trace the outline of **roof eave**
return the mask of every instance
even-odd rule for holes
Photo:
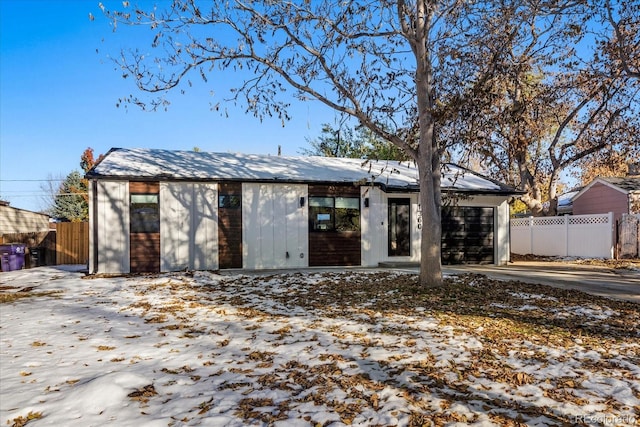
[[[331,184],[333,185],[338,184],[360,186],[372,185],[380,188],[386,193],[417,192],[420,190],[418,185],[391,185],[378,182],[346,181],[312,180],[287,179],[283,178],[262,179],[250,178],[209,177],[205,178],[168,176],[164,174],[153,176],[141,176],[132,175],[128,176],[110,175],[101,175],[93,173],[90,171],[84,176],[90,180],[136,181],[149,182],[147,181],[154,181],[206,182],[246,182],[255,183],[262,182],[298,184],[314,184],[318,185]],[[502,195],[504,196],[525,194],[526,192],[517,190],[505,189],[466,189],[446,187],[440,190],[444,193],[462,193],[472,195]]]

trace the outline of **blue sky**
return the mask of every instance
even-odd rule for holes
[[[294,104],[290,112],[293,119],[283,127],[279,119],[259,121],[239,107],[228,104],[229,118],[210,110],[210,105],[222,99],[210,96],[210,89],[216,89],[215,82],[206,90],[171,94],[169,112],[144,112],[133,106],[116,108],[119,98],[137,92],[133,81],[123,79],[109,56],[117,56],[127,42],[125,29],[114,34],[99,8],[97,0],[0,0],[0,199],[10,201],[11,206],[36,211],[46,208],[42,188],[47,179],[64,177],[74,170],[80,170],[80,156],[87,147],[93,148],[96,155],[105,153],[112,147],[137,147],[183,149],[190,150],[196,146],[205,151],[237,152],[275,155],[280,144],[283,155],[299,155],[303,148],[309,148],[307,140],[319,137],[322,123],[334,123],[336,117],[332,111],[316,102]],[[228,84],[233,73],[218,74],[221,82]],[[120,2],[104,2],[118,7]],[[96,17],[90,22],[89,13]]]

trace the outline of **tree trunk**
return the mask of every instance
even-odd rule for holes
[[[422,287],[436,287],[442,285],[441,248],[441,229],[440,164],[437,153],[433,158],[437,159],[433,163],[428,156],[432,150],[419,150],[418,156],[419,158],[418,167],[420,183],[420,191],[419,196],[422,218],[421,241],[421,247],[420,251],[421,259],[419,280]],[[432,166],[438,167],[432,170]],[[424,128],[420,128],[422,133]]]
[[[435,98],[429,35],[429,30],[423,25],[429,25],[431,18],[428,14],[424,3],[419,2],[420,15],[426,18],[417,25],[418,42],[415,46],[415,53],[417,62],[416,73],[416,91],[419,128],[419,142],[416,156],[419,178],[420,191],[419,196],[422,214],[421,247],[420,253],[421,259],[419,280],[421,286],[428,287],[442,286],[441,251],[441,184],[440,155],[435,132],[436,120],[434,116]]]

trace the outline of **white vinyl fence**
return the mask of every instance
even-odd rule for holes
[[[528,254],[550,256],[568,256],[590,258],[605,258],[610,259],[614,258],[615,235],[615,227],[613,213],[608,214],[586,215],[570,215],[551,217],[535,217],[511,219],[510,229],[511,233],[511,252],[524,255]]]

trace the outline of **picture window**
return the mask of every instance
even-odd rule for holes
[[[309,197],[309,215],[310,231],[317,232],[335,231],[339,232],[360,231],[360,199],[353,197]]]
[[[157,233],[160,231],[159,208],[159,198],[158,194],[132,194],[130,200],[131,200],[130,209],[130,231],[133,233]]]

